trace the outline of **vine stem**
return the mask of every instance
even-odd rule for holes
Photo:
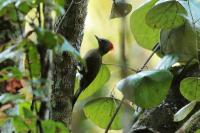
[[[70,9],[74,3],[74,0],[72,0],[69,6],[62,17],[61,18],[59,22],[55,32],[57,33],[60,28],[61,24],[63,23],[64,19],[68,13]]]

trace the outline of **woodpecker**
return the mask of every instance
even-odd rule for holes
[[[113,49],[113,45],[109,40],[100,38],[95,35],[96,38],[98,42],[98,48],[89,50],[86,54],[83,59],[85,60],[86,64],[86,69],[84,69],[78,72],[82,75],[82,77],[80,81],[80,86],[78,90],[76,92],[73,98],[73,105],[74,105],[82,91],[88,87],[90,83],[94,80],[98,73],[101,67],[102,61],[102,57],[111,50]]]

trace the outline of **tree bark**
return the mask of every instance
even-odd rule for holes
[[[51,116],[53,120],[62,122],[70,129],[71,124],[72,108],[72,99],[74,92],[74,87],[76,71],[77,62],[76,61],[73,57],[66,53],[61,54],[63,55],[59,54],[54,55],[54,60],[53,58],[54,63],[53,72],[53,82],[51,98]],[[87,8],[87,0],[77,1],[74,0],[74,2],[71,6],[71,8],[69,8],[72,1],[73,0],[66,0],[65,3],[65,9],[67,13],[64,17],[63,22],[61,18],[60,20],[59,18],[58,23],[62,23],[61,24],[57,30],[57,32],[61,34],[70,42],[72,46],[79,50],[82,41],[83,35],[84,24],[86,16]]]

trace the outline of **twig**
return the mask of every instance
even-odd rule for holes
[[[159,44],[156,44],[155,49],[154,47],[153,51],[147,59],[143,65],[140,70],[141,71],[146,67],[150,60],[158,49],[160,47]]]
[[[112,65],[118,67],[123,67],[125,66],[123,66],[119,64],[106,63],[102,63],[105,65]],[[127,68],[131,70],[132,71],[136,72],[139,71],[126,65],[125,67]]]
[[[70,9],[74,3],[74,0],[72,0],[69,6],[62,17],[61,18],[59,22],[55,32],[59,32],[57,31],[59,30],[62,23],[63,23],[64,19],[68,13]]]
[[[119,105],[116,109],[107,127],[105,131],[105,133],[108,133],[108,131],[110,128],[112,124],[112,123],[114,120],[117,114],[120,109],[125,98],[126,97],[123,97]]]

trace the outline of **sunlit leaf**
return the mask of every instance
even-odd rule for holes
[[[124,17],[131,12],[132,9],[132,5],[124,2],[123,3],[121,2],[113,2],[110,16],[110,19],[121,17]]]
[[[87,118],[88,118],[92,121],[97,125],[100,127],[105,129],[110,121],[111,117],[113,116],[116,109],[119,106],[120,100],[115,99],[111,98],[106,98],[107,97],[103,98],[98,98],[87,103],[84,108],[84,112]],[[133,108],[132,108],[128,105],[124,103],[123,103],[112,124],[110,129],[115,129],[115,130],[123,128],[125,120],[126,120],[127,124],[128,122],[131,118],[133,112],[134,112]],[[128,115],[129,117],[127,117]],[[127,119],[129,118],[129,120]]]
[[[29,130],[28,124],[27,126],[23,119],[19,116],[16,116],[12,118],[12,124],[17,132],[22,133],[30,131]]]
[[[40,57],[38,51],[36,47],[37,46],[32,43],[30,41],[28,45],[27,43],[28,47],[28,51],[27,60],[30,62],[28,62],[29,64],[27,65],[30,65],[30,72],[31,70],[30,74],[33,76],[31,77],[39,78],[40,76],[41,65],[40,62]]]
[[[147,13],[154,5],[157,1],[158,0],[151,0],[151,1],[145,4],[134,11],[131,16],[130,21],[131,30],[134,36],[134,37],[139,45],[144,48],[149,49],[151,50],[154,46],[159,40],[159,36],[160,30],[153,28],[149,27],[146,23],[145,18]]]
[[[42,126],[45,133],[48,133],[46,132],[51,133],[57,133],[55,132],[62,133],[69,133],[69,131],[62,123],[56,122],[52,120],[44,120],[46,121],[42,121]]]
[[[182,16],[187,14],[187,13],[184,7],[177,1],[166,1],[161,3],[160,3],[156,5],[148,11],[147,15],[146,16],[146,22],[150,27],[155,28],[161,29],[162,28],[167,28],[169,29],[177,27],[183,25],[185,21],[185,18]]]
[[[96,92],[103,87],[108,80],[109,80],[110,76],[110,72],[108,68],[107,69],[106,65],[102,65],[100,70],[96,77],[92,82],[81,94],[79,98],[80,99],[84,99],[90,96]]]
[[[196,104],[196,101],[193,101],[191,102],[180,109],[174,116],[174,121],[177,122],[182,120],[187,117],[189,113],[193,110]]]
[[[29,0],[19,0],[21,1],[17,1],[17,3],[15,5],[20,12],[24,14],[27,14],[34,6],[33,2],[32,2]]]
[[[199,100],[200,98],[200,93],[199,82],[199,78],[195,77],[190,77],[183,79],[181,82],[180,87],[180,91],[183,96],[187,99],[191,101],[195,100]]]
[[[172,80],[173,76],[168,70],[152,70],[150,71],[143,71],[139,73],[132,75],[118,82],[117,87],[119,89],[120,89],[126,98],[132,101],[137,105],[144,108],[150,108],[160,104],[165,98],[168,93]]]
[[[0,98],[0,103],[3,104],[10,102],[16,103],[22,101],[22,99],[23,97],[19,95],[15,94],[5,93],[1,95]]]

